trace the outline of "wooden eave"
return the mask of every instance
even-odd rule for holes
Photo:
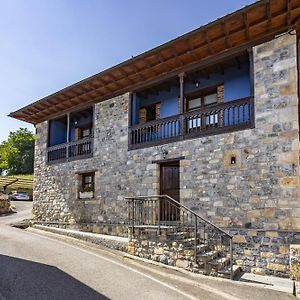
[[[271,39],[281,33],[294,29],[298,23],[300,15],[300,0],[262,0],[199,28],[146,52],[61,90],[10,114],[9,116],[29,123],[36,124],[54,117],[62,113],[97,103],[130,91],[134,91],[165,80],[182,72],[191,72],[235,56],[253,46]]]

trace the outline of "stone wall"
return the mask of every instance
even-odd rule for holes
[[[300,232],[299,146],[296,46],[296,36],[287,34],[283,36],[253,48],[254,66],[255,128],[241,131],[189,140],[143,149],[128,151],[128,93],[95,105],[95,149],[93,158],[52,165],[46,165],[47,121],[37,125],[34,202],[34,215],[37,220],[57,222],[95,224],[99,227],[106,224],[124,224],[127,218],[125,196],[150,195],[159,193],[159,165],[151,162],[163,158],[163,152],[167,151],[167,159],[185,156],[180,162],[180,201],[193,210],[223,228],[237,228],[250,234],[249,229],[259,232],[291,232]],[[81,200],[77,198],[78,186],[78,172],[88,171],[96,169],[95,178],[95,198],[90,200]],[[250,239],[246,244],[237,242],[239,249],[238,257],[245,256],[256,249],[256,241]],[[288,247],[290,239],[280,239],[277,246]],[[236,156],[238,162],[233,166],[228,161],[232,155]],[[259,254],[251,268],[257,267],[262,258]],[[289,256],[285,252],[284,263]],[[272,246],[268,251],[258,250],[262,252],[272,251]],[[236,230],[235,235],[242,235]]]
[[[5,214],[13,212],[13,209],[12,209],[10,201],[8,196],[5,194],[0,193],[0,215],[3,214]]]

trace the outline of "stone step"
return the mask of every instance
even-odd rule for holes
[[[218,271],[218,276],[225,278],[230,279],[230,267],[229,265],[223,268]],[[240,274],[242,270],[241,270],[240,266],[236,265],[233,265],[233,279],[237,278]]]
[[[181,231],[179,232],[171,232],[167,234],[167,236],[175,239],[182,240],[186,238],[189,238],[190,236],[190,232],[186,231]]]
[[[228,257],[220,257],[222,258],[218,258],[213,260],[209,262],[209,265],[213,268],[219,271],[220,270],[224,268],[230,264],[230,258]]]
[[[213,250],[199,255],[197,257],[197,262],[201,264],[202,263],[206,263],[212,260],[217,258],[220,254],[221,252],[217,250]]]

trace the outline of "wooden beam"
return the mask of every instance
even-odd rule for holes
[[[238,69],[241,69],[241,63],[239,57],[235,57],[235,60],[237,64]]]
[[[245,26],[246,39],[249,41],[251,39],[249,27],[249,24],[247,12],[243,13],[244,26]]]
[[[269,0],[266,4],[266,13],[268,22],[267,27],[268,32],[270,32],[272,28],[272,17],[270,5],[270,4]]]
[[[171,67],[172,68],[171,66],[167,64],[165,59],[164,59],[160,53],[157,53],[156,55],[158,58],[161,64],[167,67],[168,69],[169,71]]]
[[[147,59],[146,57],[143,61],[146,65],[149,71],[150,70],[154,75],[155,76],[157,76],[159,73],[155,71]]]
[[[218,63],[217,65],[221,74],[224,75],[224,68],[222,63]]]
[[[204,31],[205,36],[205,40],[207,44],[209,50],[209,54],[211,55],[214,54],[214,50],[211,45],[210,38],[209,38],[207,30]]]
[[[287,8],[287,25],[290,26],[291,24],[291,0],[286,0],[287,4],[286,2]]]
[[[172,52],[175,57],[175,60],[179,62],[180,66],[184,66],[184,64],[177,52],[175,48],[171,46],[169,46],[169,50],[170,48]]]
[[[193,47],[192,43],[190,39],[187,39],[186,42],[187,42],[189,47],[189,51],[187,53],[191,55],[194,60],[194,61],[198,61],[199,59],[197,55],[195,54],[194,49],[194,45]]]
[[[139,76],[140,77],[142,81],[146,80],[146,79],[143,74],[140,73],[144,71],[143,70],[139,70],[135,64],[134,63],[130,66],[134,69],[135,74]]]
[[[117,70],[122,74],[124,74],[122,75],[126,77],[125,78],[131,83],[129,84],[134,84],[135,83],[131,78],[130,80],[130,76],[129,78],[130,74],[128,74],[125,70],[120,68],[120,69]]]
[[[229,33],[226,22],[222,22],[222,26],[221,24],[223,31],[225,40],[225,44],[226,48],[231,48],[232,46],[232,45],[229,38]]]

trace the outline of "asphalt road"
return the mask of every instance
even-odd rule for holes
[[[155,266],[150,267],[145,263],[132,261],[115,252],[106,250],[74,239],[60,236],[31,229],[25,230],[9,227],[9,223],[30,217],[32,202],[14,202],[19,212],[10,216],[0,217],[0,300],[35,299],[39,300],[56,299],[69,300],[108,299],[181,299],[226,299],[230,300],[247,299],[295,299],[290,295],[231,282],[227,280],[212,279],[206,277],[196,281],[191,277],[172,270]]]

